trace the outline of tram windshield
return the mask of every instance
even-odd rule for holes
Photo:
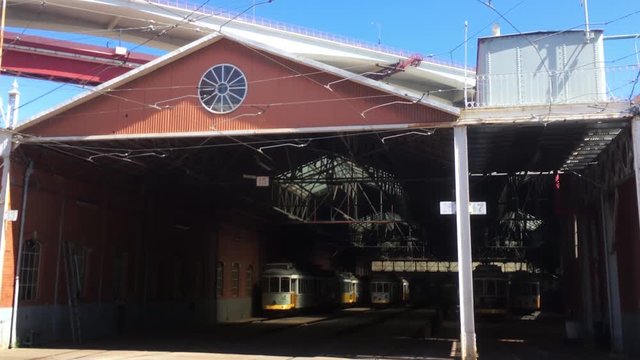
[[[372,292],[389,292],[389,283],[381,283],[377,282],[379,283],[373,283],[371,284],[372,290]]]
[[[275,276],[273,277],[267,277],[263,278],[262,284],[264,292],[274,293],[281,292],[290,292],[292,288],[291,285],[291,279],[288,277],[279,277]],[[294,278],[293,282],[294,290],[296,285],[296,281]]]

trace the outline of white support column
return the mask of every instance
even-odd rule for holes
[[[476,341],[474,315],[472,264],[470,222],[469,203],[469,181],[467,139],[467,127],[454,127],[455,184],[456,188],[456,213],[457,235],[458,265],[460,308],[461,344],[462,360],[473,360],[477,359]]]

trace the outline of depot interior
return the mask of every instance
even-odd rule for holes
[[[29,160],[41,165],[29,178],[27,210],[29,214],[24,233],[26,250],[42,258],[41,272],[51,278],[31,300],[27,291],[20,294],[27,303],[49,295],[60,313],[53,318],[59,334],[69,330],[68,317],[63,315],[67,300],[65,262],[56,260],[60,250],[80,261],[84,281],[77,283],[85,338],[105,336],[115,330],[132,331],[202,325],[262,316],[259,277],[265,263],[290,262],[299,267],[351,272],[366,282],[376,261],[427,261],[444,263],[457,261],[455,215],[441,213],[440,202],[455,200],[452,129],[418,129],[411,131],[390,131],[258,136],[132,140],[20,145],[17,154],[18,175],[28,168]],[[600,333],[606,333],[607,298],[584,285],[582,272],[589,271],[595,280],[605,276],[599,253],[602,232],[601,199],[588,194],[600,191],[594,180],[563,165],[589,132],[607,133],[606,142],[620,142],[629,135],[624,122],[595,123],[563,123],[543,125],[470,127],[469,132],[470,201],[486,203],[486,212],[471,217],[473,258],[476,263],[512,264],[503,271],[525,271],[540,282],[541,310],[565,314],[584,314],[583,294],[592,298],[592,320]],[[446,286],[457,285],[457,273],[441,269],[394,271],[411,283],[410,305],[437,309]],[[631,216],[617,219],[620,230],[633,219],[634,179],[618,184],[621,192],[616,206]],[[38,313],[25,306],[20,311],[22,332],[27,338],[39,324]],[[37,218],[43,212],[59,214],[43,224]],[[60,238],[76,241],[72,249],[60,244]],[[126,158],[120,154],[133,151],[140,156]],[[365,307],[369,301],[363,296],[360,303]]]
[[[441,203],[455,201],[454,131],[443,121],[437,127],[370,131],[306,133],[303,127],[290,134],[229,136],[219,132],[209,137],[154,137],[150,133],[130,140],[24,141],[12,154],[11,202],[23,211],[24,224],[13,227],[13,244],[25,244],[16,259],[22,261],[17,335],[23,345],[75,340],[81,327],[83,339],[108,337],[118,333],[199,328],[204,325],[262,317],[260,278],[265,264],[290,262],[301,268],[350,272],[361,279],[365,291],[360,304],[367,307],[367,281],[377,269],[404,277],[410,285],[409,305],[438,310],[457,284],[456,216],[441,210]],[[486,210],[471,216],[471,238],[474,263],[495,265],[502,273],[524,272],[539,283],[539,310],[565,315],[568,322],[582,326],[582,337],[609,342],[611,329],[623,329],[624,344],[639,345],[632,339],[637,332],[640,296],[637,284],[638,218],[629,115],[611,119],[603,108],[590,106],[589,114],[603,117],[582,121],[526,121],[515,124],[478,124],[468,127],[470,198]]]

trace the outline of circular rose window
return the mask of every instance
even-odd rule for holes
[[[204,73],[199,83],[198,90],[198,95],[201,103],[207,110],[217,114],[224,114],[234,111],[242,103],[246,96],[247,92],[247,81],[245,76],[242,71],[233,65],[227,64],[220,64],[212,67]]]

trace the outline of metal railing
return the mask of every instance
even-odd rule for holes
[[[395,48],[388,46],[351,38],[326,32],[264,18],[254,16],[250,14],[245,14],[237,15],[241,12],[235,12],[218,8],[208,7],[200,7],[194,3],[187,0],[150,0],[149,2],[157,5],[171,7],[181,10],[194,12],[209,17],[216,17],[248,23],[295,34],[317,38],[341,44],[398,56],[407,58],[417,53]],[[424,61],[437,64],[461,68],[464,66],[453,62],[428,56],[425,56]],[[202,16],[194,16],[195,21],[199,21]]]

